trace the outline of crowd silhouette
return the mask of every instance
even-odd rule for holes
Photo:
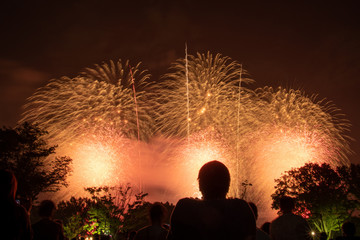
[[[280,200],[280,216],[270,222],[266,222],[258,229],[256,225],[258,214],[257,207],[255,203],[235,198],[226,198],[230,184],[230,174],[228,168],[222,163],[218,161],[211,161],[202,166],[198,175],[199,188],[202,195],[202,199],[184,198],[179,200],[171,214],[170,225],[165,224],[165,220],[168,213],[166,208],[160,203],[153,203],[149,210],[150,225],[142,228],[137,231],[130,232],[127,239],[132,240],[213,240],[217,239],[262,240],[309,240],[315,238],[311,234],[310,226],[304,218],[294,213],[295,199],[284,195]],[[31,225],[29,216],[31,205],[26,209],[15,199],[17,187],[17,180],[13,173],[7,170],[0,170],[0,206],[2,214],[0,218],[0,239],[19,240],[65,240],[62,223],[53,218],[56,206],[52,200],[43,200],[40,204],[38,211],[41,220]],[[335,240],[360,240],[360,238],[355,236],[356,230],[355,224],[351,222],[345,222],[342,226],[342,235]],[[322,233],[314,239],[328,239],[327,233]]]

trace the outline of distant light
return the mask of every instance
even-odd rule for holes
[[[311,233],[312,236],[315,236],[315,232],[313,230]]]

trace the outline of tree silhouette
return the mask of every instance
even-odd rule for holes
[[[46,131],[41,129],[36,125],[32,125],[28,123],[24,123],[14,128],[9,128],[3,127],[0,131],[0,168],[8,169],[14,172],[18,182],[17,196],[23,199],[35,200],[40,192],[55,192],[59,190],[61,186],[67,186],[66,178],[71,171],[70,164],[73,160],[70,158],[65,156],[59,157],[51,157],[55,152],[56,146],[48,146],[44,138],[47,133]]]
[[[293,197],[297,200],[296,213],[301,215],[307,219],[320,232],[326,232],[330,237],[333,231],[339,231],[342,223],[349,218],[359,203],[352,192],[354,188],[352,181],[359,182],[359,172],[353,174],[349,173],[351,167],[343,166],[334,169],[328,164],[324,164],[320,165],[312,163],[308,163],[301,167],[285,172],[280,178],[275,180],[276,184],[275,188],[275,192],[272,196],[274,209],[279,209],[279,201],[282,196],[288,196]]]

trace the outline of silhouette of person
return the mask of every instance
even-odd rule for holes
[[[17,181],[14,174],[7,170],[0,170],[0,209],[1,213],[0,224],[0,239],[15,240],[27,240],[32,238],[31,227],[29,217],[26,210],[15,201],[15,196],[17,189]]]
[[[360,237],[355,236],[356,230],[355,224],[351,222],[346,222],[342,224],[342,232],[343,236],[335,238],[337,239],[335,240],[360,240]]]
[[[168,230],[163,227],[163,224],[167,214],[167,210],[162,204],[158,203],[154,203],[151,207],[149,213],[151,225],[143,228],[138,231],[134,239],[137,240],[166,240],[167,234],[168,236]]]
[[[255,239],[256,229],[256,225],[254,215],[247,202],[240,199],[226,199],[230,184],[230,175],[226,166],[218,161],[211,161],[202,166],[198,174],[199,187],[204,199],[198,199],[184,198],[179,200],[175,207],[171,217],[171,223],[170,232],[168,239],[178,240],[183,239],[211,240],[228,239],[226,240],[237,239],[242,240]]]
[[[270,240],[270,236],[262,230],[258,228],[256,230],[256,240]],[[258,218],[258,212],[257,207],[253,202],[249,202],[249,206],[250,206],[254,214],[255,218],[256,221]]]
[[[261,226],[261,230],[262,230],[269,235],[270,235],[270,222],[266,222],[262,224],[264,225]]]
[[[41,218],[41,220],[34,224],[33,223],[32,229],[33,227],[34,240],[63,240],[64,238],[63,232],[63,228],[61,224],[53,219],[53,216],[55,212],[56,208],[56,207],[53,201],[49,200],[43,200],[40,204],[39,208],[38,213]]]
[[[273,220],[270,226],[270,235],[273,240],[308,240],[312,239],[310,234],[311,230],[306,220],[300,216],[294,214],[293,212],[295,205],[294,199],[290,197],[285,196],[280,199],[280,210],[282,215]]]

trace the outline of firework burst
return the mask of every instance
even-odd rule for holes
[[[219,54],[213,56],[211,53],[203,54],[198,54],[195,56],[190,55],[188,58],[188,87],[187,89],[186,70],[186,63],[185,59],[179,59],[170,67],[170,72],[164,75],[154,91],[158,95],[156,108],[158,127],[158,131],[168,136],[173,136],[186,137],[189,122],[189,134],[210,128],[219,130],[229,119],[229,110],[234,107],[233,102],[237,99],[239,91],[245,91],[246,89],[241,87],[239,82],[248,83],[252,81],[246,77],[241,79],[241,75],[245,76],[245,72],[241,65],[227,57],[223,57]],[[189,107],[187,107],[187,93],[189,96]]]
[[[36,122],[43,128],[48,130],[50,134],[49,138],[58,144],[68,141],[84,134],[91,134],[96,135],[98,131],[102,132],[106,129],[119,132],[129,138],[134,138],[140,129],[143,140],[147,135],[151,124],[151,119],[147,113],[147,109],[142,102],[145,98],[145,92],[142,90],[149,75],[144,71],[138,71],[139,64],[132,68],[129,65],[128,61],[123,65],[120,59],[116,64],[111,60],[109,64],[95,65],[95,68],[88,68],[77,77],[73,78],[64,77],[51,80],[46,86],[39,89],[28,99],[28,103],[24,106],[25,110],[23,117],[20,121]],[[139,107],[135,105],[133,87],[132,89],[133,79],[139,91],[135,93],[139,103]],[[139,130],[137,125],[136,108],[137,110],[140,123]]]
[[[244,192],[242,183],[247,181],[253,185],[246,191],[245,198],[258,203],[259,209],[263,216],[271,217],[275,214],[269,211],[274,179],[279,177],[285,171],[293,167],[299,167],[308,162],[325,163],[332,165],[347,164],[350,151],[347,134],[349,130],[349,124],[333,105],[324,101],[317,101],[315,96],[309,97],[299,90],[265,87],[253,91],[242,86],[251,82],[241,65],[227,57],[207,53],[189,57],[176,61],[158,84],[150,85],[146,84],[149,75],[139,69],[139,64],[131,68],[128,62],[112,62],[86,69],[78,77],[54,79],[29,98],[21,121],[37,122],[41,127],[48,130],[50,143],[59,145],[58,152],[74,158],[74,175],[70,184],[77,185],[115,185],[126,182],[139,184],[141,188],[151,194],[156,193],[159,199],[176,201],[178,197],[193,196],[200,196],[197,187],[197,172],[205,162],[216,159],[225,163],[229,168],[232,179],[230,196],[240,197]],[[153,138],[154,131],[158,134],[157,138]]]
[[[139,71],[139,63],[134,67],[130,66],[128,61],[123,64],[120,59],[117,63],[112,61],[108,64],[97,65],[93,68],[88,68],[78,76],[74,78],[63,77],[59,79],[53,79],[45,86],[37,90],[34,95],[29,98],[21,122],[27,121],[38,124],[49,132],[48,138],[49,144],[58,144],[57,154],[70,155],[74,160],[73,186],[84,183],[94,186],[118,182],[120,177],[123,182],[128,180],[124,173],[124,166],[134,162],[123,156],[125,152],[135,148],[130,145],[137,145],[134,141],[129,145],[130,140],[137,140],[139,135],[142,140],[149,138],[152,121],[148,113],[148,109],[143,103],[146,98],[144,88],[149,75],[144,71]],[[119,173],[116,178],[110,173]]]
[[[348,121],[340,114],[338,109],[333,105],[324,101],[316,101],[316,96],[308,97],[302,92],[298,90],[288,89],[284,89],[280,87],[276,90],[270,87],[265,87],[254,91],[254,102],[257,106],[251,114],[251,131],[244,131],[239,143],[242,147],[241,156],[245,175],[243,177],[253,184],[249,193],[248,198],[254,200],[260,204],[261,211],[265,212],[267,216],[274,216],[275,212],[270,211],[271,203],[270,197],[273,192],[274,179],[279,178],[281,174],[290,169],[300,167],[309,162],[318,163],[327,163],[333,166],[341,164],[348,164],[347,156],[350,152],[347,134],[349,127]]]

